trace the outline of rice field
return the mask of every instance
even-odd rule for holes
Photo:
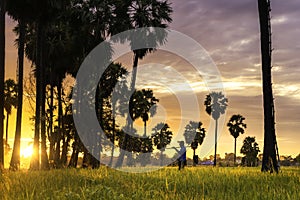
[[[35,199],[75,199],[126,199],[130,200],[151,199],[189,199],[225,200],[230,199],[246,200],[249,199],[295,200],[300,199],[300,168],[293,167],[282,168],[280,174],[261,173],[259,168],[246,168],[238,167],[234,168],[216,167],[192,167],[179,171],[174,167],[169,167],[156,171],[145,173],[127,173],[104,167],[97,170],[85,169],[67,169],[44,171],[26,171],[14,172],[4,171],[0,176],[0,200]]]

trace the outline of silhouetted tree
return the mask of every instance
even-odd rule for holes
[[[245,155],[245,156],[242,161],[242,164],[252,167],[253,166],[257,166],[258,159],[257,156],[260,151],[258,145],[255,141],[255,137],[246,137],[244,140],[243,145],[240,152]]]
[[[17,64],[18,72],[17,70],[18,96],[18,104],[17,109],[16,126],[14,144],[13,152],[10,164],[10,170],[17,170],[20,163],[20,156],[21,134],[22,117],[23,101],[23,82],[24,54],[25,40],[27,23],[32,20],[35,13],[32,6],[33,1],[28,1],[8,0],[7,3],[7,12],[14,20],[18,22],[18,24],[15,28],[14,32],[18,35],[18,39],[16,40],[18,49],[18,60]]]
[[[220,92],[211,92],[208,96],[207,94],[204,104],[206,107],[206,112],[210,115],[212,116],[216,123],[215,126],[215,145],[214,162],[214,166],[216,166],[216,162],[217,158],[216,159],[217,147],[217,134],[218,124],[218,120],[221,114],[224,114],[227,107],[227,105],[228,99]]]
[[[230,119],[228,123],[227,122],[228,129],[230,133],[234,138],[234,166],[236,163],[236,141],[240,134],[243,134],[245,130],[244,130],[247,126],[243,121],[246,119],[242,116],[238,114],[237,115],[233,115]]]
[[[149,41],[145,43],[151,44],[155,47],[164,44],[167,36],[167,32],[157,33],[151,32],[150,27],[157,27],[166,28],[171,21],[172,21],[171,17],[172,9],[168,0],[131,0],[129,1],[123,1],[118,7],[117,11],[116,16],[122,17],[122,21],[115,24],[120,27],[116,27],[116,31],[122,30],[126,30],[140,28],[144,28],[143,34],[139,34],[139,38],[126,38],[130,40],[134,55],[133,58],[133,65],[131,81],[130,85],[129,90],[131,94],[135,91],[135,85],[137,73],[138,60],[144,58],[147,54],[153,52],[154,48],[135,49],[137,44],[136,45],[136,40],[143,41]],[[122,161],[124,158],[124,154],[125,152],[121,150],[121,153],[118,160],[117,165],[121,166]],[[133,121],[130,119],[130,115],[127,115],[127,127],[132,128]],[[125,142],[123,144],[125,145],[129,138],[126,133],[124,138]],[[148,116],[144,115],[144,121],[147,121],[147,117]],[[120,149],[125,149],[122,145]],[[129,8],[125,11],[124,8]],[[124,40],[124,37],[119,40]]]
[[[153,92],[153,91],[149,89],[147,90],[144,89],[140,90],[136,90],[133,94],[130,100],[129,105],[129,111],[132,119],[135,120],[141,117],[144,123],[144,137],[146,137],[146,124],[149,119],[148,112],[152,118],[156,113],[156,107],[157,109],[156,103],[160,101],[154,97]]]
[[[6,0],[2,0],[0,3],[0,94],[4,94],[5,70],[5,22],[6,4]],[[1,171],[3,167],[4,169],[4,142],[3,138],[4,134],[4,95],[0,95],[0,169]]]
[[[152,135],[153,141],[154,144],[161,153],[160,154],[160,164],[162,167],[163,163],[163,152],[164,152],[167,145],[170,144],[172,137],[173,134],[171,130],[169,130],[169,125],[165,123],[159,123],[151,130],[153,131]]]
[[[200,122],[190,121],[189,124],[186,125],[184,133],[185,140],[188,145],[191,145],[191,147],[193,150],[193,157],[194,165],[197,164],[196,161],[196,153],[195,153],[198,146],[202,144],[204,140],[206,131],[205,128],[202,127],[202,122]]]
[[[271,57],[272,53],[271,33],[270,10],[270,0],[258,0],[259,21],[260,25],[261,41],[261,56],[262,62],[263,96],[264,120],[264,145],[262,166],[261,171],[273,171],[273,168],[278,174],[278,161],[276,157],[278,150],[275,131],[275,114],[274,101],[272,89]]]
[[[17,93],[17,85],[14,80],[10,79],[9,79],[5,81],[4,88],[4,97],[5,99],[4,106],[6,113],[6,144],[8,141],[8,131],[9,117],[10,113],[11,115],[12,107],[17,107],[18,96]]]

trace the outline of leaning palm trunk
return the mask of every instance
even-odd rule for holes
[[[25,24],[23,20],[19,20],[19,27],[20,29],[19,34],[18,55],[18,103],[17,110],[16,129],[14,143],[13,151],[11,160],[10,165],[10,169],[13,170],[18,170],[20,165],[20,155],[21,135],[21,123],[22,117],[23,87],[23,75],[24,55],[24,50],[25,30]]]
[[[274,107],[272,88],[271,69],[271,53],[272,49],[271,40],[271,34],[270,13],[269,15],[270,7],[270,0],[258,0],[259,19],[260,23],[261,41],[261,46],[262,68],[263,90],[263,96],[264,118],[264,145],[262,166],[261,171],[273,171],[273,169],[278,173],[278,162],[276,156],[276,145],[277,145],[275,132]]]

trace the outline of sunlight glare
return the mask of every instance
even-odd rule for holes
[[[33,152],[33,148],[32,145],[27,146],[26,148],[22,148],[21,151],[21,157],[27,158],[32,156]]]

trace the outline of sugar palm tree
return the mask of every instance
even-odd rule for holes
[[[156,112],[156,108],[157,108],[156,104],[159,100],[154,97],[153,92],[154,91],[147,89],[149,90],[141,89],[143,90],[139,90],[135,91],[130,100],[129,104],[130,114],[132,119],[135,120],[141,117],[144,123],[144,136],[146,136],[147,121],[149,120],[149,114],[150,112],[150,116],[154,116]]]
[[[244,117],[239,114],[232,116],[227,124],[230,133],[234,138],[234,166],[236,162],[236,143],[237,139],[241,133],[242,134],[243,134],[245,130],[243,129],[247,128],[247,125],[243,122],[245,119]]]
[[[138,28],[155,27],[166,28],[172,20],[170,16],[172,12],[172,8],[170,7],[170,3],[166,0],[161,1],[159,0],[131,0],[130,3],[128,12],[129,16],[129,28]],[[143,58],[149,53],[155,50],[154,48],[142,49],[133,50],[134,55],[133,64],[133,69],[130,89],[133,91],[135,87],[136,78],[137,72],[138,60]],[[166,32],[156,37],[156,45],[164,44],[166,40]],[[149,32],[145,31],[140,39],[148,40]],[[134,41],[132,45],[134,48]]]
[[[4,94],[4,86],[5,78],[4,80],[5,72],[5,22],[6,4],[6,0],[2,0],[0,3],[0,94]],[[4,143],[3,139],[4,131],[4,95],[0,95],[0,171],[4,166]]]
[[[18,75],[17,73],[18,78],[17,83],[18,81],[18,104],[17,108],[16,127],[13,154],[11,159],[10,168],[14,170],[18,169],[20,157],[20,146],[22,118],[23,98],[23,77],[24,55],[24,51],[26,31],[27,23],[32,21],[35,14],[33,6],[32,1],[28,1],[8,0],[7,3],[7,12],[12,18],[18,22],[18,24],[14,31],[18,35],[18,39],[16,40],[18,49]]]
[[[163,152],[164,152],[167,145],[170,144],[172,137],[173,133],[172,132],[169,128],[170,128],[168,124],[166,123],[158,123],[152,130],[153,132],[152,137],[154,144],[160,151],[161,152],[160,157],[160,164],[162,167],[163,163]]]
[[[206,130],[201,126],[203,125],[202,122],[190,121],[189,124],[187,124],[185,128],[184,135],[186,143],[191,145],[191,147],[193,150],[193,156],[196,156],[196,154],[195,152],[198,147],[198,145],[202,145],[203,142],[205,137]]]
[[[18,98],[17,91],[17,85],[14,80],[10,79],[9,79],[5,81],[4,90],[4,96],[5,100],[4,105],[6,113],[6,145],[8,141],[8,131],[9,117],[10,113],[11,115],[12,107],[17,107]]]
[[[216,162],[217,144],[217,134],[218,124],[218,120],[222,114],[224,114],[227,107],[227,105],[228,99],[221,93],[223,92],[211,92],[208,96],[207,94],[204,104],[206,107],[206,112],[210,115],[211,115],[214,120],[215,120],[215,143],[214,162],[214,166],[216,166]]]
[[[116,1],[116,10],[114,23],[115,25],[115,29],[114,33],[120,32],[125,30],[140,28],[144,28],[147,30],[146,27],[157,27],[166,28],[172,20],[170,16],[172,12],[172,9],[168,0],[131,0],[127,1]],[[130,40],[134,55],[133,62],[133,67],[130,86],[128,92],[132,94],[135,90],[135,85],[137,73],[137,68],[139,59],[143,59],[146,55],[154,50],[153,48],[139,49],[134,49],[135,45],[136,38],[127,38]],[[154,46],[158,46],[160,44],[164,44],[167,35],[166,32],[159,34],[155,37],[155,45],[151,42]],[[130,118],[130,115],[127,115],[127,126],[130,130],[133,126],[133,122]],[[125,152],[121,150],[121,153],[118,160],[117,165],[120,166],[124,156]],[[145,40],[149,39],[147,36],[150,32],[146,30],[139,40]],[[125,134],[123,145],[125,145],[129,139],[128,134]],[[147,117],[145,114],[143,121],[147,121]],[[121,146],[121,149],[125,149],[125,146]],[[124,38],[119,39],[124,41]]]
[[[263,97],[264,119],[264,141],[263,158],[261,171],[273,171],[273,167],[278,174],[278,165],[279,157],[275,131],[275,115],[274,100],[272,90],[272,75],[271,71],[272,65],[271,61],[272,49],[271,37],[270,6],[270,0],[258,0],[259,21],[260,25],[261,41],[261,51],[262,67]],[[278,158],[275,158],[277,154]]]

